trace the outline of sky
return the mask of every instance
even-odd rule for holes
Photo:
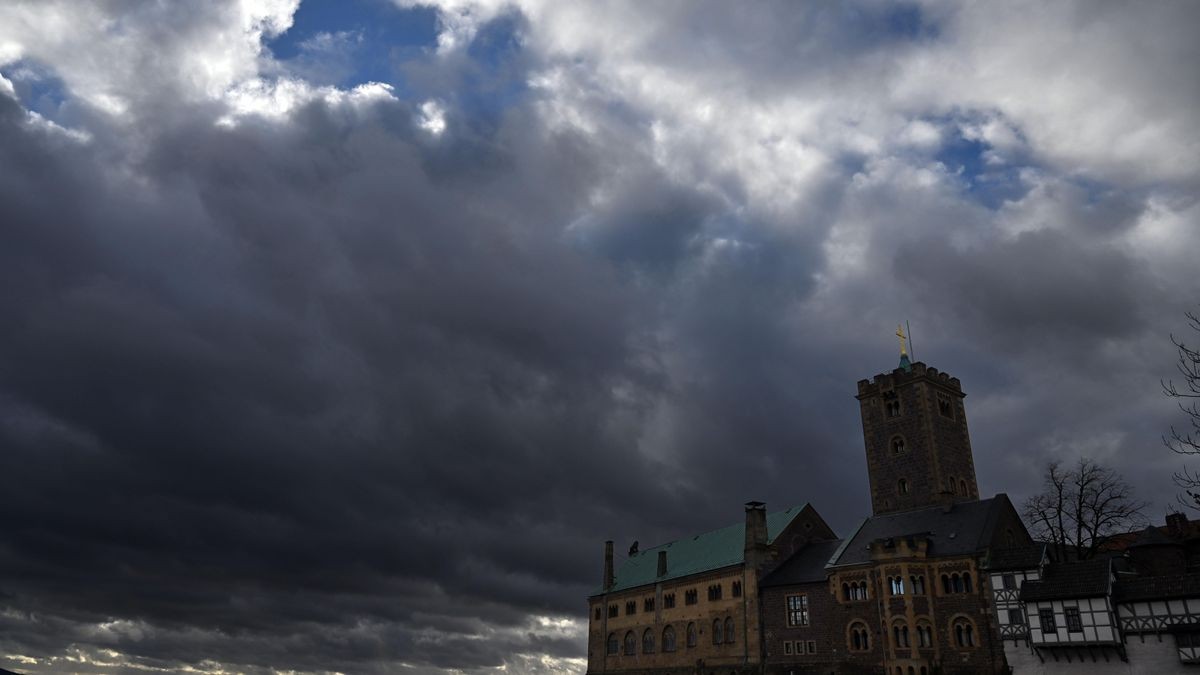
[[[1176,497],[1171,473],[1196,465],[1162,447],[1161,434],[1186,421],[1159,384],[1174,373],[1172,334],[1194,343],[1183,314],[1200,308],[1200,38],[1200,4],[1193,2],[627,2],[312,0],[0,1],[0,668],[26,673],[583,673],[588,596],[600,583],[604,540],[648,545],[738,522],[748,499],[779,509],[810,502],[842,536],[870,511],[855,383],[897,366],[896,324],[909,322],[915,358],[961,378],[981,493],[1028,497],[1047,462],[1089,457],[1119,470],[1160,521]]]

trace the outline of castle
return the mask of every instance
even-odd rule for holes
[[[1044,545],[1032,539],[1005,493],[980,500],[960,380],[907,357],[902,341],[900,367],[857,383],[873,512],[849,536],[839,539],[810,503],[770,513],[760,501],[745,504],[744,522],[643,550],[632,549],[619,569],[614,569],[613,542],[606,542],[602,586],[589,597],[588,673],[734,674],[867,673],[906,675],[1067,672],[1173,672],[1200,661],[1200,572],[1200,534],[1178,513],[1174,527],[1152,528],[1125,543],[1124,549],[1090,562],[1054,561]]]

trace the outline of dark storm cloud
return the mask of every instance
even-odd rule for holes
[[[132,39],[135,68],[114,59],[106,92],[128,103],[125,114],[98,109],[96,72],[50,45],[25,56],[65,98],[53,121],[91,134],[88,142],[28,113],[33,87],[0,93],[0,469],[0,665],[37,672],[134,672],[137,668],[389,672],[397,668],[538,671],[579,669],[583,600],[597,583],[602,541],[651,543],[737,521],[741,501],[760,497],[775,507],[811,502],[843,534],[868,508],[854,382],[895,364],[894,324],[911,317],[919,356],[964,380],[982,487],[1021,497],[1043,459],[1091,453],[1130,473],[1149,496],[1172,469],[1132,454],[1167,425],[1154,390],[1170,355],[1156,349],[1198,287],[1179,270],[1177,237],[1194,242],[1195,198],[1187,178],[1121,180],[1128,156],[1092,164],[1029,139],[1059,116],[993,108],[969,94],[952,106],[924,92],[905,59],[932,59],[976,18],[933,6],[886,9],[870,3],[792,12],[788,3],[757,11],[666,5],[636,14],[643,33],[616,41],[625,7],[596,17],[580,6],[509,8],[467,32],[463,47],[401,64],[408,91],[366,99],[304,90],[295,104],[277,104],[306,63],[259,64],[281,79],[249,89],[261,115],[189,90],[186,45],[201,51],[231,12],[125,13],[129,33],[171,45],[153,56]],[[1002,174],[1006,190],[981,198],[971,180]],[[579,52],[557,52],[540,26],[553,24]]]

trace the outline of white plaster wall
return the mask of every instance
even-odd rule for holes
[[[1049,656],[1043,664],[1030,648],[1021,643],[1015,645],[1011,642],[1005,643],[1005,654],[1009,664],[1014,668],[1014,675],[1055,675],[1061,673],[1077,673],[1091,675],[1138,675],[1181,674],[1196,675],[1198,671],[1195,667],[1186,666],[1179,662],[1173,636],[1163,634],[1161,643],[1156,636],[1147,636],[1144,644],[1139,636],[1128,636],[1125,644],[1129,661],[1122,662],[1109,650],[1110,661],[1106,662],[1101,658],[1094,664],[1089,658],[1081,662],[1073,656],[1073,663],[1067,663],[1063,658],[1056,662]]]

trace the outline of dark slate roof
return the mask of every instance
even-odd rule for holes
[[[1045,543],[1036,543],[1031,546],[1006,549],[997,549],[990,551],[986,566],[990,571],[997,571],[1030,569],[1038,567],[1046,553]]]
[[[745,541],[745,521],[737,524],[709,532],[681,539],[636,553],[625,560],[616,572],[614,586],[609,589],[597,589],[592,595],[619,591],[744,563]],[[768,543],[772,542],[808,504],[766,515]],[[657,555],[659,550],[666,550],[668,573],[660,578],[657,574]]]
[[[1083,561],[1052,564],[1046,566],[1043,578],[1037,581],[1027,580],[1021,586],[1020,600],[1025,601],[1033,601],[1104,596],[1109,593],[1112,575],[1110,558],[1106,557]]]
[[[964,555],[981,551],[989,545],[1000,510],[1008,500],[1003,494],[989,499],[957,503],[949,510],[942,505],[912,511],[874,516],[865,520],[854,535],[847,539],[843,547],[830,562],[831,566],[859,564],[870,562],[869,545],[874,541],[882,539],[897,539],[911,536],[924,537],[929,540],[928,556],[933,557]]]
[[[772,572],[765,576],[760,583],[762,587],[790,585],[825,581],[827,577],[825,567],[833,554],[838,550],[844,540],[835,539],[831,540],[812,542],[803,547]]]
[[[1162,546],[1160,545],[1175,546],[1180,544],[1163,534],[1159,528],[1152,526],[1148,526],[1134,542],[1128,545],[1129,548],[1147,546]]]
[[[1187,574],[1137,577],[1118,577],[1114,594],[1116,599],[1123,602],[1164,598],[1200,597],[1200,573],[1188,573]]]

